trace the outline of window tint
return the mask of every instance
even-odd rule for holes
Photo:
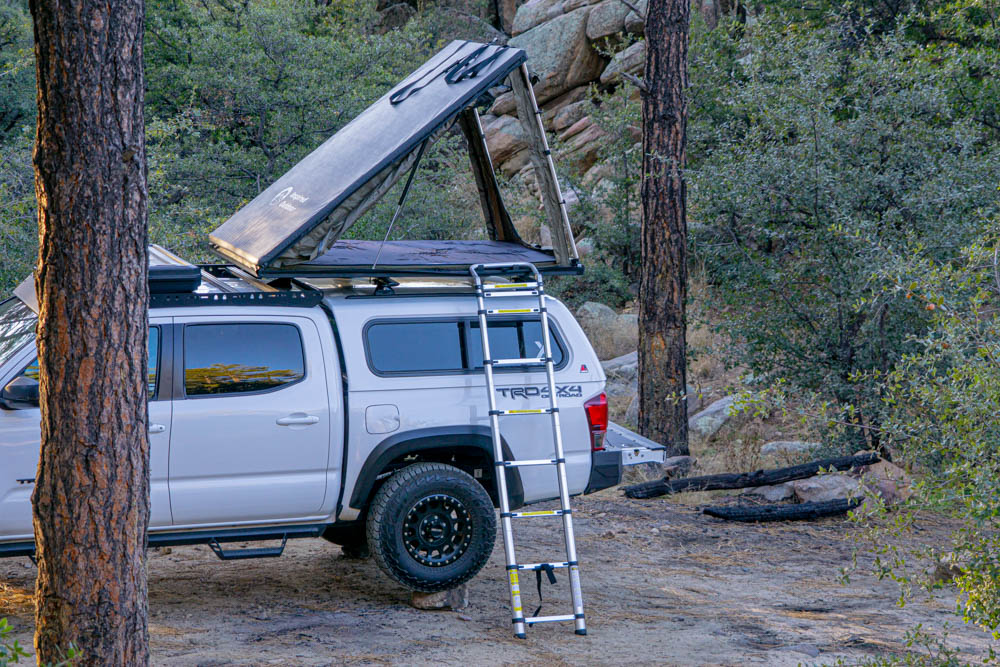
[[[491,354],[494,359],[505,359],[522,358],[535,359],[545,356],[542,338],[541,321],[521,321],[489,322],[489,338]],[[468,332],[468,352],[470,368],[480,370],[483,366],[482,341],[478,322],[472,322]],[[564,353],[558,341],[553,334],[550,324],[550,340],[554,366],[559,366],[562,362]]]
[[[373,324],[367,329],[367,344],[372,365],[379,372],[461,371],[465,368],[462,347],[462,322],[394,322]]]
[[[149,351],[147,376],[148,380],[148,390],[150,399],[155,397],[157,388],[159,359],[159,344],[160,332],[159,327],[151,327],[149,331],[148,343]],[[26,377],[38,382],[40,375],[38,360],[36,357],[21,373],[20,376]]]
[[[298,328],[290,324],[227,323],[223,324],[187,325],[184,330],[185,391],[188,396],[228,394],[271,390],[294,383],[304,377],[304,357]]]
[[[424,322],[381,322],[370,325],[366,333],[369,358],[374,371],[381,373],[412,373],[457,372],[483,369],[482,345],[477,321]],[[490,322],[491,352],[494,358],[540,358],[543,354],[540,320]],[[562,364],[564,352],[555,335],[550,331],[555,366]]]

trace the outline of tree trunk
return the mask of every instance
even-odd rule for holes
[[[37,340],[41,378],[41,453],[33,501],[38,568],[35,648],[39,663],[59,662],[72,643],[86,665],[140,665],[148,663],[147,596],[145,549],[149,509],[147,417],[147,244],[142,49],[144,10],[142,0],[30,0],[34,24],[39,108],[34,159],[40,244],[36,286],[40,309]]]
[[[643,216],[641,247],[642,262],[639,297],[639,431],[643,435],[668,447],[668,456],[688,454],[688,430],[686,408],[686,324],[685,307],[687,274],[686,251],[686,189],[684,177],[687,109],[686,105],[689,4],[688,0],[649,0],[646,22],[646,64],[642,102],[643,126],[643,174],[641,192]]]

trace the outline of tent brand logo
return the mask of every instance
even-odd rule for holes
[[[535,397],[544,398],[549,398],[549,388],[546,386],[539,387],[535,386],[526,386],[522,387],[499,387],[495,390],[504,398],[531,398]],[[557,394],[557,398],[561,398],[582,397],[582,385],[565,385],[556,387]]]
[[[296,206],[291,202],[301,203],[305,203],[309,198],[293,192],[295,188],[290,186],[277,193],[270,201],[270,206],[276,206],[288,211],[296,211]]]

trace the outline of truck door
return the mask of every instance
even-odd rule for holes
[[[179,361],[174,397],[169,486],[174,525],[248,522],[307,518],[320,512],[325,495],[330,436],[330,411],[323,352],[316,324],[306,317],[194,316],[175,318],[175,355]]]
[[[31,497],[38,466],[40,439],[40,411],[38,407],[20,407],[16,409],[0,409],[0,539],[33,538],[31,505]],[[169,318],[151,318],[149,338],[149,427],[151,490],[150,528],[170,526],[171,520],[167,484],[167,460],[171,418],[171,404],[167,390],[161,387],[160,372],[164,337],[169,338]],[[19,363],[14,364],[15,371],[11,377],[0,377],[0,381],[5,383],[17,378],[34,382],[38,381],[38,367],[33,342],[21,354]]]

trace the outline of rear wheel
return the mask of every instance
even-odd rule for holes
[[[377,492],[369,508],[367,531],[369,547],[377,563],[393,579],[411,589],[427,592],[446,590],[469,580],[484,566],[492,552],[496,534],[496,521],[492,501],[482,486],[466,473],[452,466],[438,463],[419,463],[407,467],[390,477]]]

